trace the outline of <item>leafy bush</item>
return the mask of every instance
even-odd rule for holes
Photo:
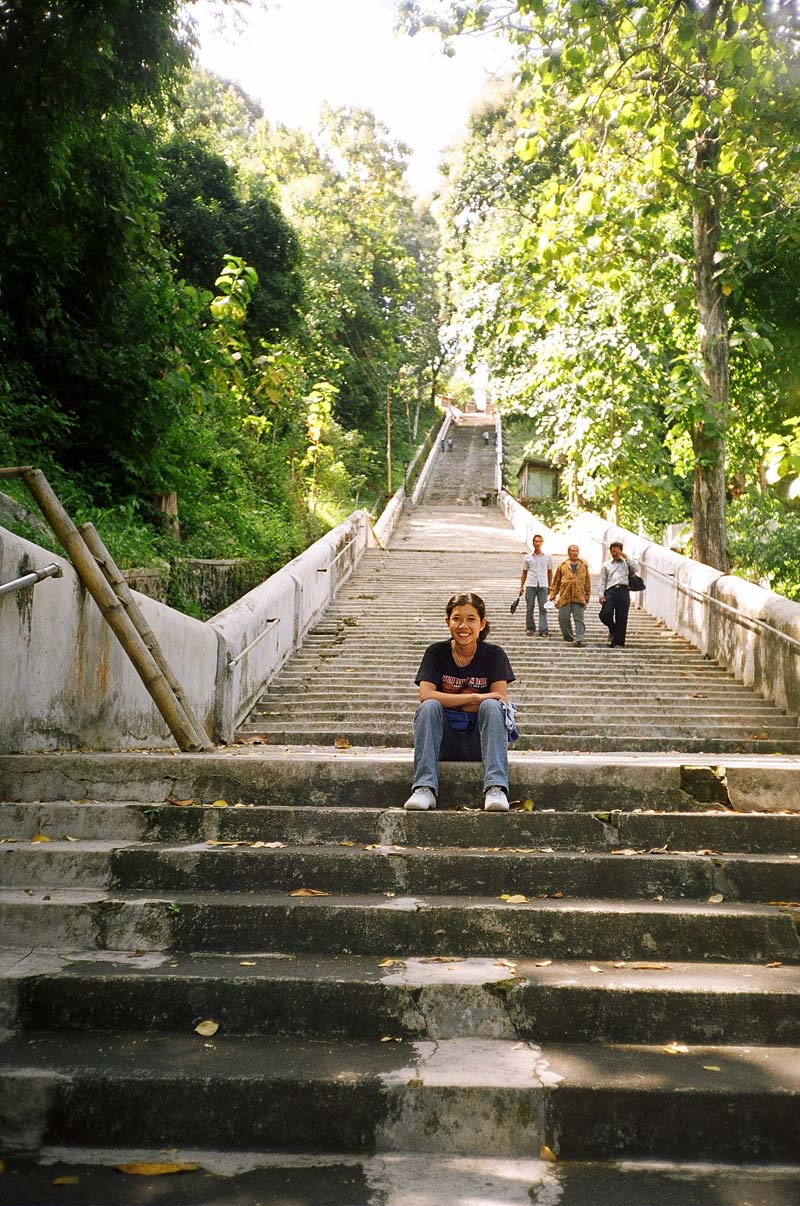
[[[749,493],[733,501],[729,508],[729,548],[733,564],[733,572],[743,577],[756,581],[789,599],[800,601],[800,510],[787,506],[770,494]]]

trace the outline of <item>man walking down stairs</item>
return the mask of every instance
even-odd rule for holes
[[[797,722],[747,690],[644,612],[632,610],[626,647],[611,663],[594,599],[587,610],[587,648],[525,638],[523,614],[511,615],[523,549],[498,508],[480,503],[493,484],[494,454],[478,414],[458,427],[420,506],[404,518],[388,549],[369,552],[324,618],[266,690],[233,748],[206,755],[61,753],[0,756],[3,968],[0,1056],[0,1199],[5,1203],[296,1203],[300,1206],[553,1206],[800,1206],[800,766]],[[510,654],[522,737],[510,757],[512,810],[502,815],[478,808],[480,767],[446,763],[437,810],[407,814],[415,672],[424,646],[445,635],[444,604],[456,590],[474,590],[486,600],[493,638]]]

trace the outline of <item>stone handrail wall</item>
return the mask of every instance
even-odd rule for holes
[[[55,562],[60,565],[63,577],[43,581],[33,588],[0,598],[0,752],[15,752],[83,747],[102,749],[118,748],[131,749],[173,745],[173,740],[144,685],[69,561],[0,528],[0,582]],[[219,638],[212,628],[140,593],[136,600],[159,641],[176,679],[181,683],[207,733],[213,733]]]
[[[215,728],[219,739],[231,742],[237,726],[249,712],[265,686],[299,645],[330,604],[341,586],[351,575],[366,548],[375,544],[370,517],[366,511],[360,509],[265,581],[208,622],[220,638],[221,660],[219,670]]]

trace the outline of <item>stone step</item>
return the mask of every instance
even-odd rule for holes
[[[446,847],[597,849],[668,847],[673,852],[784,854],[800,859],[800,814],[747,813],[716,810],[696,812],[587,811],[525,811],[515,808],[506,814],[486,813],[480,808],[407,813],[401,809],[251,805],[222,809],[196,804],[191,806],[130,802],[81,804],[56,800],[50,803],[0,804],[0,827],[5,843],[28,842],[36,835],[48,836],[52,841],[65,840],[65,835],[85,841],[111,839],[134,842],[149,839],[157,842],[219,840],[279,841],[302,845],[347,841],[432,847]]]
[[[745,1043],[800,1046],[800,1012],[794,1007],[800,987],[800,965],[766,967],[754,964],[672,963],[649,961],[621,963],[451,957],[380,959],[376,956],[315,956],[260,951],[217,955],[110,952],[96,961],[83,954],[40,953],[28,975],[21,957],[11,1009],[17,1026],[25,1030],[107,1030],[188,1033],[206,1017],[217,1021],[224,1036],[284,1034],[330,1037],[428,1039],[475,1038],[588,1043]]]
[[[394,1153],[371,1156],[350,1154],[237,1152],[178,1147],[169,1153],[169,1161],[194,1166],[178,1176],[121,1176],[116,1166],[141,1161],[162,1166],[165,1159],[163,1148],[103,1148],[74,1146],[45,1147],[37,1160],[7,1159],[6,1178],[15,1206],[53,1206],[53,1183],[61,1177],[77,1177],[77,1183],[59,1185],[58,1202],[85,1206],[88,1202],[129,1206],[158,1201],[159,1206],[196,1206],[213,1201],[213,1206],[253,1206],[258,1203],[280,1206],[407,1206],[529,1206],[556,1203],[563,1206],[686,1206],[800,1206],[800,1166],[645,1160],[552,1162],[531,1157],[487,1157]],[[66,1196],[77,1190],[81,1197]]]
[[[403,1043],[362,1040],[316,1041],[291,1037],[167,1035],[54,1033],[38,1032],[7,1039],[0,1047],[5,1084],[19,1100],[27,1137],[35,1130],[53,1142],[138,1145],[333,1151],[408,1151],[522,1156],[548,1145],[560,1159],[633,1156],[688,1159],[795,1160],[800,1110],[800,1051],[795,1047],[692,1045],[679,1054],[660,1045],[552,1044],[463,1039]]]
[[[412,772],[411,750],[395,747],[380,751],[297,746],[280,750],[243,746],[229,752],[198,755],[169,753],[118,753],[39,755],[0,755],[0,798],[13,802],[69,801],[79,810],[94,801],[154,801],[152,808],[173,799],[176,815],[188,810],[180,803],[244,805],[281,804],[323,809],[339,805],[379,809],[402,806],[408,795]],[[797,810],[800,763],[795,759],[729,758],[722,767],[712,765],[709,757],[684,759],[681,755],[627,754],[616,751],[608,754],[510,753],[511,797],[531,798],[539,810],[655,809],[675,811],[703,809],[705,802],[732,803],[735,808],[748,811]],[[439,804],[446,809],[479,804],[480,769],[472,764],[442,763]],[[210,810],[222,817],[224,809]]]
[[[716,855],[625,850],[614,852],[511,850],[418,849],[404,845],[349,846],[289,845],[276,849],[244,845],[131,845],[108,842],[14,844],[0,846],[0,880],[6,888],[109,888],[115,890],[242,892],[257,890],[287,891],[311,885],[332,895],[389,892],[405,895],[463,895],[498,896],[505,892],[570,898],[621,899],[667,898],[703,901],[718,894],[728,901],[794,901],[800,917],[800,860],[787,855]]]
[[[753,736],[713,735],[723,731],[720,727],[710,734],[686,736],[663,729],[651,736],[633,735],[635,725],[626,732],[608,734],[599,724],[596,728],[583,732],[522,733],[515,745],[517,751],[534,750],[572,752],[634,752],[674,751],[690,754],[722,754],[727,753],[800,754],[800,740],[777,735],[765,738]],[[411,747],[411,734],[402,728],[380,729],[355,728],[342,725],[305,730],[299,725],[276,725],[273,729],[258,723],[240,725],[239,733],[243,736],[264,734],[272,745],[312,745],[331,746],[338,740],[347,740],[352,746],[397,747]]]
[[[361,895],[290,897],[289,890],[244,892],[118,891],[85,888],[11,889],[0,890],[0,923],[7,945],[19,948],[40,946],[94,950],[172,949],[182,951],[256,950],[268,935],[271,950],[337,952],[391,956],[453,954],[469,956],[617,960],[635,959],[741,961],[800,961],[800,946],[792,908],[724,901],[717,904],[692,901],[571,898],[529,899],[517,905],[495,897],[404,896],[387,889],[383,896]],[[327,891],[315,884],[304,884],[308,890]]]

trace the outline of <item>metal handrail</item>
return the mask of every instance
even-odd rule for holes
[[[227,670],[230,671],[268,634],[272,627],[280,622],[280,617],[273,617],[267,619],[265,627],[250,643],[235,656],[228,654]]]
[[[333,559],[324,567],[318,567],[317,572],[319,573],[328,572],[331,567],[336,564],[340,557],[346,552],[349,547],[356,542],[358,538],[357,536],[353,536],[350,540],[345,543]]]
[[[53,563],[38,571],[34,571],[0,585],[0,596],[33,586],[46,578],[51,577],[59,578],[63,576],[63,569],[58,565]]]

